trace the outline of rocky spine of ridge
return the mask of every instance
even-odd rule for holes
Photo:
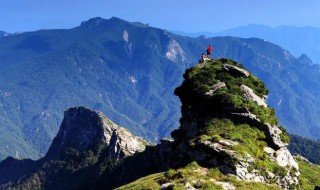
[[[196,161],[204,166],[211,168],[218,167],[220,171],[227,175],[233,175],[241,180],[266,183],[275,184],[282,188],[288,189],[299,184],[298,178],[299,174],[297,162],[293,158],[287,148],[288,142],[288,137],[285,131],[276,126],[277,121],[273,110],[266,105],[265,98],[268,91],[260,80],[253,76],[240,65],[230,60],[222,59],[217,61],[211,61],[205,64],[200,64],[186,71],[182,85],[175,90],[175,94],[179,97],[182,103],[182,115],[180,128],[176,130],[172,133],[176,147],[176,154],[175,159],[180,163],[185,164],[192,161]],[[251,151],[249,143],[258,144],[257,150]],[[245,127],[249,129],[247,135],[245,130],[242,135],[240,127]],[[239,127],[239,133],[233,136],[233,130],[238,130]],[[252,128],[253,132],[251,137],[248,135]],[[251,141],[246,138],[256,138]]]

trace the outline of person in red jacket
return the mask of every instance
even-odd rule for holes
[[[211,52],[213,49],[213,48],[210,44],[207,49],[207,57],[210,58],[211,58]]]

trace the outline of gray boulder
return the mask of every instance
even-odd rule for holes
[[[250,73],[247,71],[236,66],[235,66],[228,64],[223,64],[222,69],[224,69],[224,70],[229,72],[232,75],[239,77],[243,77],[245,78],[250,76]]]
[[[244,97],[248,99],[250,99],[254,101],[259,105],[262,106],[267,107],[267,105],[265,101],[253,92],[253,90],[247,86],[243,84],[240,87],[241,89],[244,93]]]

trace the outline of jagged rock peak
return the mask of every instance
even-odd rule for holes
[[[127,130],[115,124],[100,112],[95,111],[84,107],[73,107],[64,112],[64,118],[59,131],[50,148],[46,157],[51,157],[49,159],[62,158],[70,148],[74,149],[80,152],[84,152],[91,151],[97,155],[103,151],[107,151],[105,154],[112,158],[119,159],[144,150],[147,143],[142,139],[135,136]]]
[[[298,59],[300,63],[304,64],[305,65],[312,65],[313,63],[311,59],[305,54],[302,54]]]

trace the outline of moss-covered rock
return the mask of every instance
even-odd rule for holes
[[[212,168],[218,168],[225,175],[233,175],[241,180],[266,183],[275,184],[282,188],[289,188],[298,184],[298,165],[294,160],[286,147],[288,143],[289,139],[284,129],[280,129],[276,126],[278,122],[273,109],[267,106],[265,99],[268,91],[263,83],[257,78],[243,68],[243,66],[231,60],[224,59],[207,61],[205,64],[200,64],[187,70],[184,75],[184,80],[181,86],[176,89],[175,93],[180,99],[182,103],[182,115],[180,128],[172,132],[172,136],[175,140],[177,151],[175,159],[179,161],[178,165],[182,166],[193,161],[197,161],[201,166]]]

